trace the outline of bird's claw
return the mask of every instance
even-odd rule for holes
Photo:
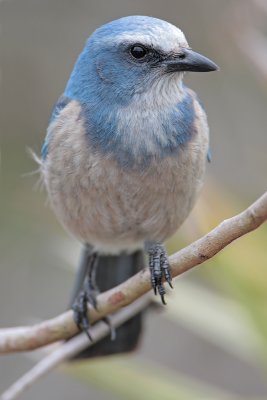
[[[165,297],[166,292],[163,284],[163,277],[172,289],[173,288],[172,283],[172,279],[170,267],[167,254],[165,249],[162,244],[158,243],[152,246],[151,246],[148,252],[149,254],[149,264],[151,275],[151,284],[155,294],[159,293],[162,303],[166,306]]]
[[[89,283],[86,290],[81,291],[79,294],[72,307],[74,314],[73,318],[77,326],[81,331],[85,332],[88,337],[90,341],[92,341],[92,337],[90,333],[90,329],[91,325],[90,321],[88,317],[88,303],[91,304],[97,311],[97,295],[99,294],[99,290],[93,285]],[[110,318],[107,316],[102,319],[108,326],[110,330],[111,341],[116,339],[116,331],[111,322]]]
[[[92,338],[89,331],[90,326],[90,322],[88,316],[88,297],[85,291],[81,291],[83,292],[80,292],[77,298],[72,306],[72,309],[74,313],[73,317],[76,324],[78,328],[82,331],[86,333],[90,341],[92,341]]]
[[[109,327],[110,331],[110,340],[113,341],[116,339],[116,329],[112,324],[112,322],[109,316],[107,316],[103,318],[102,321],[105,322],[108,327]]]

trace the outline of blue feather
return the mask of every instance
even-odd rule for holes
[[[212,160],[211,148],[209,147],[207,155],[207,161],[209,162],[213,161]]]
[[[80,118],[83,120],[88,139],[94,150],[106,156],[113,157],[123,168],[136,167],[144,168],[149,165],[153,157],[161,158],[171,155],[177,156],[179,149],[189,141],[196,131],[194,124],[195,115],[192,96],[185,86],[183,86],[184,96],[180,102],[175,105],[157,111],[150,121],[145,120],[138,137],[138,144],[134,135],[136,121],[131,121],[132,126],[122,126],[123,111],[130,108],[136,94],[145,93],[151,86],[153,80],[157,74],[148,63],[136,64],[129,59],[129,44],[122,39],[124,34],[133,34],[142,32],[149,37],[169,27],[168,23],[155,18],[140,16],[131,16],[122,18],[104,25],[96,30],[88,40],[74,67],[64,93],[65,98],[78,101],[81,107],[81,113]],[[63,103],[59,102],[52,115],[52,120],[56,117],[65,103],[63,99]],[[43,158],[47,156],[48,151],[49,137],[47,137],[43,147]],[[149,144],[146,138],[149,131]]]
[[[62,95],[58,100],[53,109],[51,115],[49,123],[53,122],[57,117],[60,113],[71,100],[70,98],[64,95]],[[48,154],[49,148],[49,142],[51,134],[52,133],[50,133],[46,135],[41,151],[41,156],[43,160],[45,160]]]
[[[130,63],[124,52],[128,49],[128,43],[121,41],[117,44],[114,38],[126,33],[130,34],[143,32],[148,37],[156,30],[168,27],[168,23],[155,18],[142,16],[131,16],[119,19],[106,24],[96,30],[90,37],[86,43],[82,52],[78,58],[66,87],[65,91],[65,95],[80,102],[88,104],[92,101],[92,98],[98,98],[99,103],[108,104],[115,101],[122,106],[129,104],[138,87],[142,89],[144,82],[150,74],[151,70],[149,66],[145,63],[141,66]],[[147,82],[148,87],[152,82]]]
[[[149,166],[150,162],[153,157],[163,158],[170,155],[177,155],[179,148],[190,140],[195,132],[194,123],[195,115],[193,105],[193,100],[191,94],[187,93],[181,102],[170,108],[169,112],[162,111],[160,118],[160,125],[156,124],[154,120],[148,121],[146,128],[152,130],[155,150],[155,154],[151,154],[146,145],[146,131],[141,133],[142,140],[138,154],[138,161],[134,155],[133,149],[131,143],[131,126],[128,132],[121,131],[118,127],[119,126],[118,111],[118,106],[115,104],[100,108],[92,107],[84,103],[81,104],[81,117],[83,120],[90,145],[97,151],[105,155],[111,156],[124,168],[135,167],[139,167],[143,168]],[[158,133],[159,129],[164,132],[164,141],[160,140]],[[138,145],[137,143],[132,145]]]

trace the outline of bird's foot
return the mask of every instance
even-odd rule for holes
[[[96,284],[96,271],[98,260],[96,253],[90,255],[88,273],[85,280],[83,290],[79,293],[74,302],[72,306],[72,310],[74,311],[74,320],[78,328],[82,331],[86,333],[90,341],[93,341],[89,330],[91,325],[90,320],[88,316],[88,303],[91,304],[97,311],[97,296],[100,292]],[[101,320],[108,325],[110,330],[111,340],[115,340],[116,336],[116,332],[108,315]]]
[[[99,294],[99,290],[96,284],[96,270],[98,261],[98,257],[96,253],[93,253],[88,255],[87,266],[88,270],[85,279],[83,288],[78,295],[75,300],[72,306],[74,313],[74,320],[78,328],[86,333],[89,339],[92,340],[89,330],[90,326],[91,326],[88,315],[88,302],[97,310],[97,295]]]
[[[92,306],[97,310],[97,302],[96,297],[99,292],[96,288],[91,288],[93,287],[89,286],[82,290],[77,297],[72,306],[72,310],[74,311],[74,320],[77,326],[80,330],[85,332],[90,340],[91,342],[92,338],[90,334],[89,329],[91,325],[88,315],[88,303],[92,304]]]
[[[108,316],[105,317],[101,320],[106,323],[106,324],[109,328],[110,332],[110,340],[113,341],[116,339],[116,329],[112,324],[111,318]]]
[[[172,279],[170,267],[168,260],[168,256],[164,245],[159,243],[155,243],[150,247],[148,251],[149,257],[149,266],[151,274],[151,284],[155,294],[159,293],[161,300],[164,305],[166,304],[164,297],[166,293],[165,289],[163,285],[163,279],[165,279],[172,289]]]
[[[91,304],[97,311],[97,304],[96,297],[99,292],[98,290],[92,290],[88,291],[84,290],[79,293],[79,294],[72,306],[72,309],[74,313],[73,317],[76,324],[78,328],[82,331],[86,333],[90,341],[92,341],[92,337],[90,333],[90,329],[91,325],[90,320],[88,316],[88,303]],[[116,340],[116,330],[113,326],[111,320],[108,315],[101,320],[107,324],[110,330],[110,334],[111,340]]]

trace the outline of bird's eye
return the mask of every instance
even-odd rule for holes
[[[148,52],[147,49],[140,45],[135,45],[130,48],[130,52],[133,57],[137,59],[141,59],[145,57]]]

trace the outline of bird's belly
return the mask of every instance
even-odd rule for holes
[[[42,163],[42,170],[52,207],[61,223],[75,236],[83,242],[89,243],[102,251],[115,253],[123,250],[140,248],[146,240],[157,241],[162,241],[174,233],[188,215],[193,206],[198,192],[202,184],[206,160],[208,141],[206,135],[197,135],[174,155],[154,160],[147,166],[143,168],[122,168],[114,159],[98,154],[90,148],[82,126],[76,125],[76,134],[66,128],[60,124],[50,141],[48,158]]]
[[[145,171],[135,170],[122,170],[115,161],[95,157],[89,162],[76,162],[76,168],[73,162],[68,162],[68,169],[64,172],[61,167],[58,171],[55,162],[49,162],[51,168],[47,167],[45,173],[45,178],[51,203],[59,219],[66,228],[83,242],[87,242],[102,250],[113,252],[139,247],[146,240],[162,241],[174,233],[185,219],[192,208],[201,185],[204,172],[205,156],[200,153],[192,157],[192,151],[183,151],[175,157],[169,157],[151,164]]]

